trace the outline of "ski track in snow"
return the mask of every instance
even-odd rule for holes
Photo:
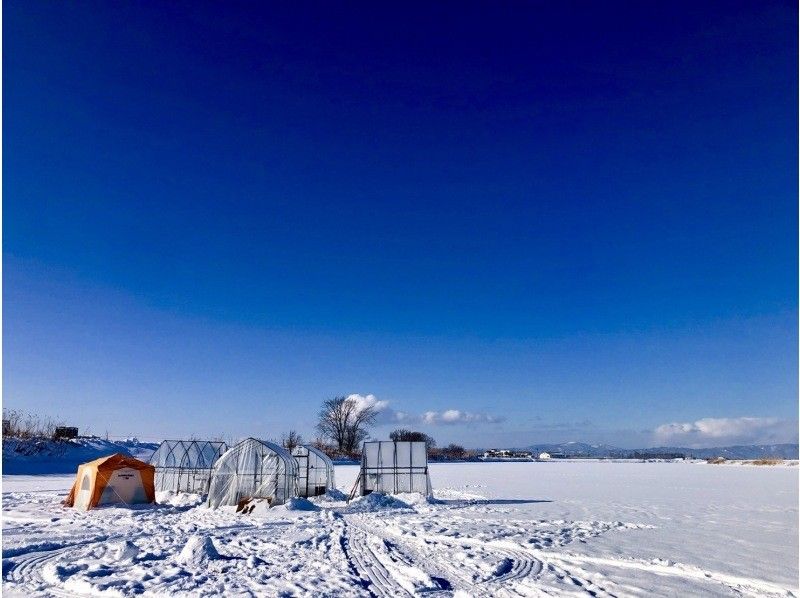
[[[674,516],[653,506],[631,505],[626,514],[641,514],[631,521],[536,516],[547,506],[538,500],[492,500],[480,485],[440,487],[432,503],[400,495],[396,501],[358,500],[350,504],[317,498],[317,511],[294,511],[281,506],[247,517],[226,509],[211,511],[200,505],[108,508],[82,513],[60,506],[64,492],[36,489],[7,492],[3,494],[3,590],[9,596],[363,596],[367,597],[458,596],[587,596],[610,597],[663,595],[722,596],[798,596],[797,588],[746,574],[709,568],[706,563],[683,562],[679,556],[649,558],[631,546],[646,546]]]

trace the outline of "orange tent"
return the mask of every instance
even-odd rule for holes
[[[129,456],[117,453],[78,466],[77,478],[64,504],[85,510],[108,504],[128,504],[151,503],[155,500],[154,478],[155,470],[154,466]]]

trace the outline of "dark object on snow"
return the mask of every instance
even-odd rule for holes
[[[53,440],[66,439],[74,439],[78,437],[78,427],[73,427],[60,426],[56,427],[53,436]]]

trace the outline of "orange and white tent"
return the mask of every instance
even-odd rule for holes
[[[88,510],[98,506],[116,504],[137,504],[154,502],[155,497],[154,480],[155,468],[150,464],[122,454],[115,454],[82,464],[78,467],[77,478],[64,504],[83,510]]]

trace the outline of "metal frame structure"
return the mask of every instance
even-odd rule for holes
[[[149,463],[155,467],[155,491],[168,491],[201,494],[207,494],[209,487],[211,474],[214,464],[227,449],[227,445],[220,441],[186,440],[164,440],[150,458]]]
[[[390,493],[417,492],[430,497],[432,493],[427,458],[427,447],[425,442],[397,441],[371,441],[363,443],[360,473],[349,497],[354,497],[359,487],[361,496],[365,496],[373,492]]]
[[[266,499],[271,506],[285,503],[289,499],[297,496],[297,463],[294,457],[282,447],[271,442],[253,438],[248,438],[241,441],[224,453],[215,463],[212,473],[208,496],[208,507],[215,508],[221,506],[238,506],[244,501],[252,499]]]
[[[335,488],[334,465],[330,458],[322,451],[312,445],[299,445],[292,450],[292,454],[297,462],[298,466],[297,475],[297,490],[300,497],[318,496],[325,494],[327,490]]]

